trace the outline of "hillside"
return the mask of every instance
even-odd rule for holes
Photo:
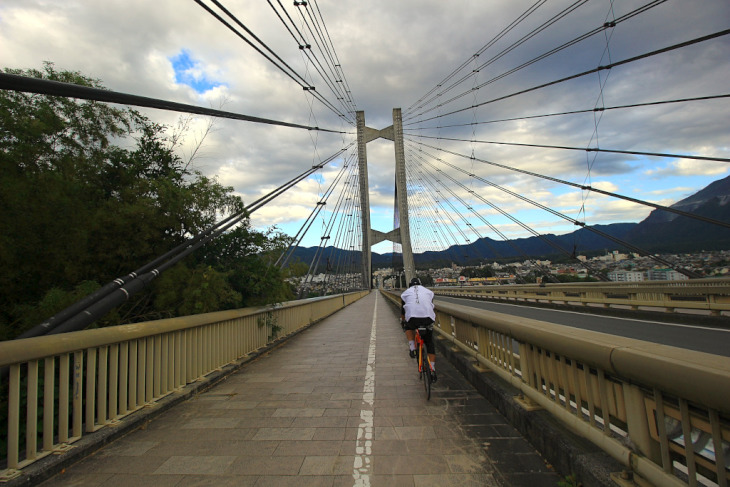
[[[417,266],[461,264],[473,264],[486,260],[509,258],[537,257],[587,253],[607,249],[623,250],[620,245],[586,228],[581,228],[572,233],[560,235],[546,234],[541,237],[520,238],[507,242],[484,237],[468,245],[452,246],[441,252],[425,252],[414,256]],[[730,249],[730,229],[661,210],[653,210],[646,219],[639,223],[617,223],[606,225],[596,225],[591,228],[651,252],[690,252],[704,250]],[[694,194],[670,206],[670,207],[720,221],[730,222],[730,176],[711,184]],[[373,267],[390,266],[393,257],[392,253],[379,254],[373,253]],[[299,248],[294,255],[305,262],[310,262],[317,248]],[[325,253],[332,261],[348,258],[349,251],[329,248]],[[358,251],[349,257],[359,264],[361,258]],[[324,256],[321,262],[327,262]]]

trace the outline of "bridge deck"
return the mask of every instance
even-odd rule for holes
[[[146,426],[109,445],[43,484],[47,486],[193,486],[261,486],[265,485],[372,486],[556,485],[558,477],[518,432],[444,360],[437,360],[438,380],[428,403],[393,309],[378,293],[373,293],[247,365],[219,385],[158,416]]]

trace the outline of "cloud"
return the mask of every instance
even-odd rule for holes
[[[392,124],[392,108],[402,108],[407,119],[411,107],[463,63],[465,68],[433,94],[468,76],[419,111],[433,110],[406,120],[408,152],[419,153],[429,163],[411,159],[430,179],[443,178],[430,163],[476,193],[450,186],[464,201],[516,234],[525,231],[487,206],[476,194],[542,230],[573,231],[572,226],[488,184],[496,184],[575,217],[584,205],[581,192],[544,178],[526,175],[519,170],[644,198],[663,197],[669,204],[727,174],[726,163],[481,143],[477,140],[543,145],[730,157],[727,141],[727,100],[689,102],[535,118],[525,117],[726,93],[730,72],[728,36],[518,95],[512,94],[577,73],[725,29],[730,7],[726,0],[706,0],[699,9],[690,2],[666,2],[613,28],[507,76],[501,75],[598,26],[613,15],[619,17],[638,7],[638,2],[588,2],[522,44],[515,44],[573,2],[550,1],[498,40],[498,34],[524,11],[526,3],[507,0],[484,2],[445,2],[438,0],[370,0],[366,2],[318,1],[337,59],[359,110],[364,110],[368,127],[384,128]],[[41,0],[7,0],[0,7],[0,63],[9,68],[39,67],[47,59],[61,69],[77,70],[99,79],[112,90],[213,107],[260,117],[341,130],[343,135],[216,119],[192,166],[232,187],[249,203],[354,141],[354,129],[193,2],[125,0],[48,2]],[[255,2],[226,2],[226,6],[276,53],[329,100],[335,98],[317,69],[267,5]],[[383,226],[392,224],[394,169],[393,143],[380,140],[367,144],[372,212]],[[318,197],[319,183],[310,178],[255,214],[256,225],[296,225],[294,219],[305,217]],[[624,203],[590,196],[585,203],[586,217],[594,222],[634,221],[644,216]],[[188,156],[206,128],[207,118],[196,118],[179,150]],[[180,114],[145,109],[152,120],[174,127]],[[299,11],[289,3],[285,7],[311,44],[318,39],[306,29]],[[322,173],[323,187],[331,181],[341,159]],[[463,142],[417,138],[418,134],[459,139]],[[502,169],[476,159],[494,162],[516,170]],[[477,57],[473,56],[495,38],[494,44]],[[479,123],[507,118],[521,118],[510,122]],[[433,197],[427,190],[418,202]]]
[[[176,83],[186,85],[191,87],[198,93],[203,94],[224,84],[210,79],[209,76],[201,62],[192,58],[189,49],[183,49],[177,54],[169,58],[175,74],[175,79]]]
[[[646,175],[652,178],[660,178],[668,176],[684,176],[693,175],[720,176],[728,173],[729,169],[726,163],[715,163],[690,159],[680,159],[670,163],[669,165],[663,168],[654,170],[649,170],[645,171]]]

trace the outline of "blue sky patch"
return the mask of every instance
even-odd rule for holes
[[[200,61],[193,59],[189,50],[183,48],[178,55],[169,58],[175,73],[175,79],[178,84],[184,84],[191,87],[198,93],[203,93],[224,84],[210,79],[207,76]]]

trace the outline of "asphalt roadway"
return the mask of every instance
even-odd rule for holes
[[[692,315],[687,315],[687,323],[681,324],[599,315],[504,303],[488,302],[468,299],[437,296],[434,303],[444,302],[473,307],[489,311],[527,318],[619,336],[724,356],[730,356],[730,328],[720,328],[692,324]]]

